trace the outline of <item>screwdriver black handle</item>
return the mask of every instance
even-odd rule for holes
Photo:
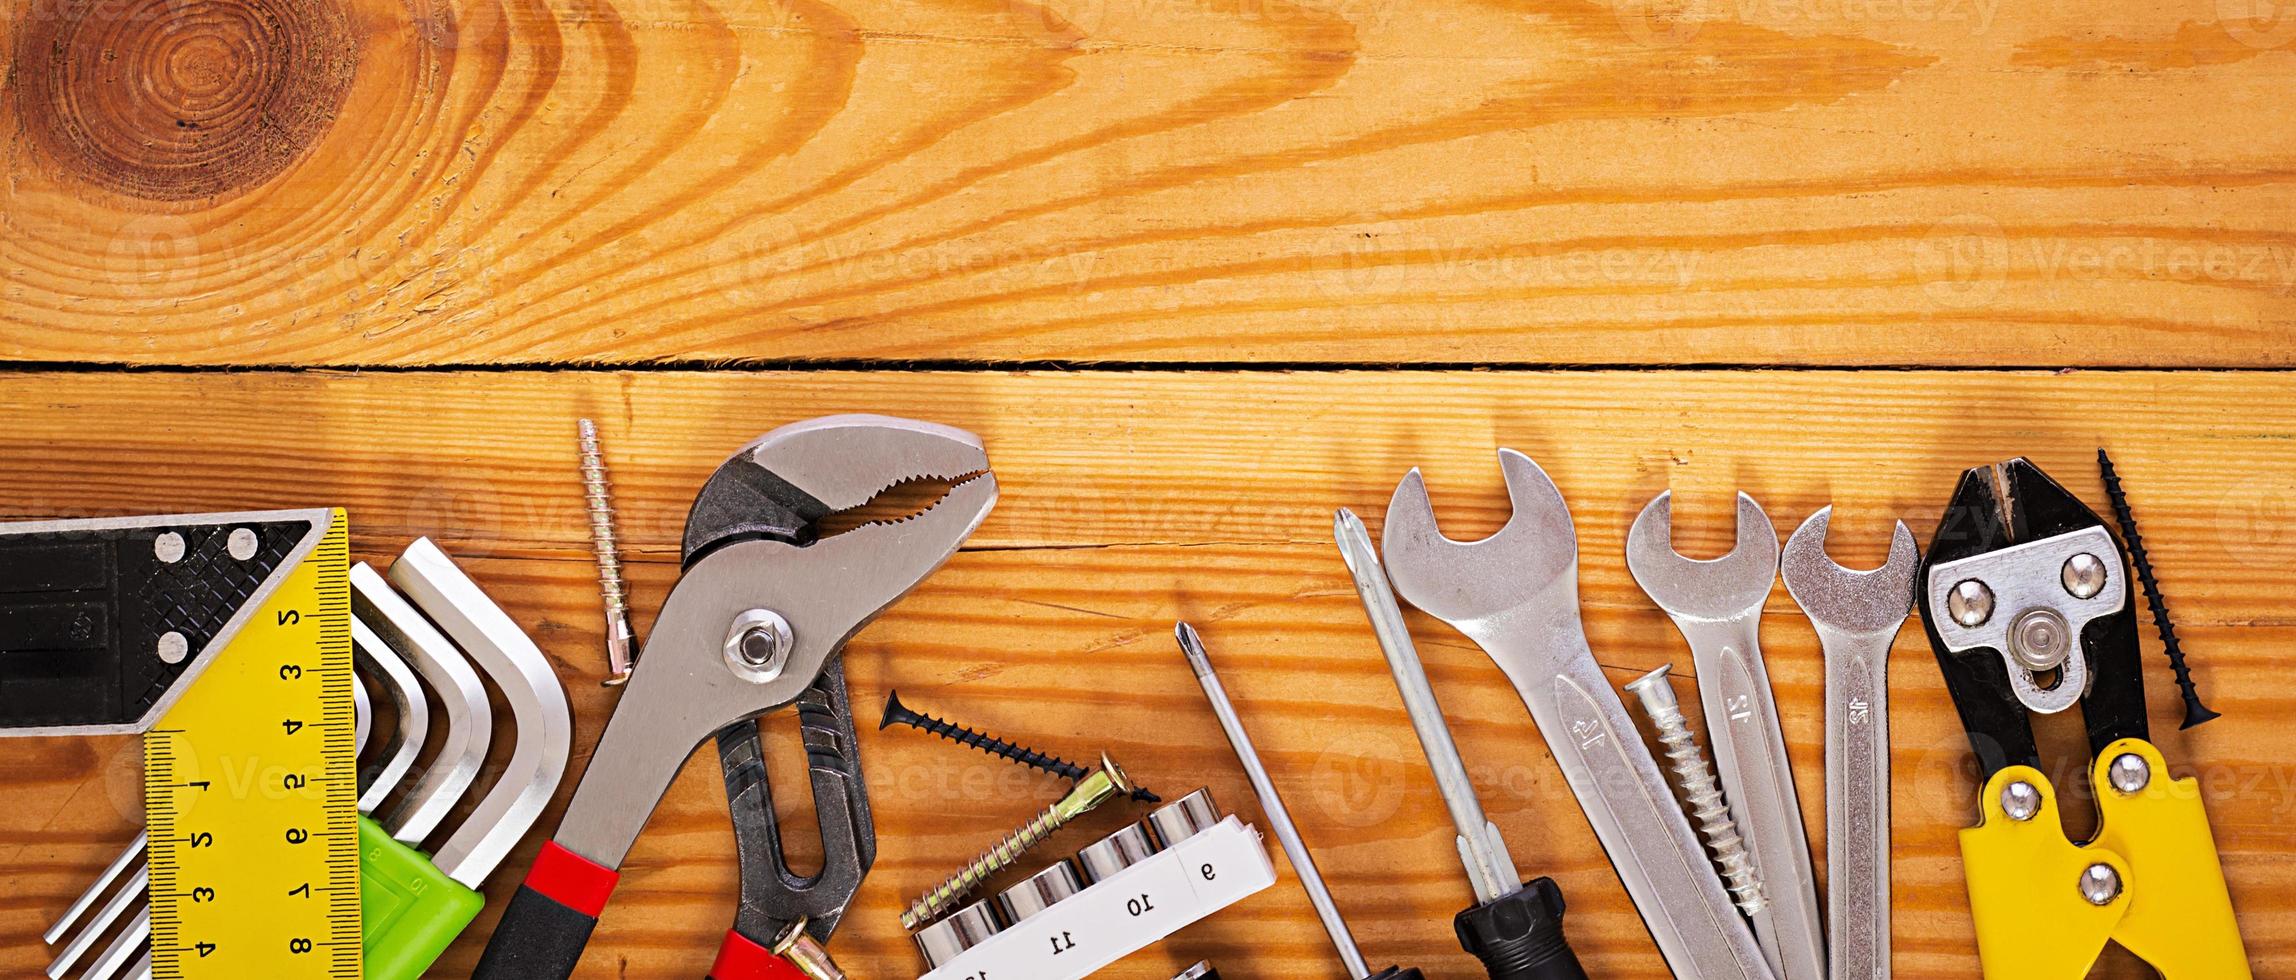
[[[1364,980],[1424,980],[1424,976],[1418,968],[1404,968],[1392,966],[1364,978]]]
[[[1562,929],[1565,907],[1561,891],[1551,878],[1541,877],[1526,883],[1519,892],[1466,910],[1454,918],[1454,927],[1463,949],[1483,962],[1491,980],[1588,980]]]

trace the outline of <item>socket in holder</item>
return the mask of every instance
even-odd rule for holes
[[[1152,811],[1145,819],[1164,848],[1170,848],[1219,822],[1222,817],[1209,791],[1207,788],[1197,790]]]
[[[1074,895],[1083,889],[1083,882],[1072,863],[1063,859],[998,895],[995,902],[1007,922],[1016,924],[1059,901]]]
[[[913,938],[926,961],[936,968],[996,934],[1001,927],[987,899],[964,907],[916,932]]]
[[[1087,882],[1097,883],[1154,854],[1160,850],[1144,824],[1136,822],[1125,827],[1078,852],[1075,859]]]

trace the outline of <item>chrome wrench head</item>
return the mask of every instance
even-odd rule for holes
[[[1717,559],[1694,559],[1681,555],[1672,545],[1671,490],[1652,499],[1631,526],[1626,544],[1627,564],[1637,582],[1657,605],[1674,617],[1710,621],[1731,619],[1761,608],[1777,578],[1780,552],[1777,535],[1761,507],[1746,493],[1737,494],[1737,541],[1731,552]]]
[[[1390,580],[1401,597],[1472,637],[1503,670],[1529,709],[1609,858],[1674,973],[1705,978],[1770,978],[1772,973],[1606,676],[1588,648],[1578,613],[1575,529],[1560,491],[1542,469],[1521,453],[1501,448],[1500,463],[1514,512],[1502,530],[1480,541],[1460,542],[1439,532],[1421,473],[1411,470],[1396,490],[1386,514],[1384,552]]]
[[[1894,636],[1913,607],[1915,575],[1921,561],[1912,533],[1901,520],[1895,523],[1889,555],[1881,566],[1868,570],[1854,570],[1839,565],[1825,551],[1831,512],[1830,504],[1813,514],[1786,541],[1779,567],[1787,589],[1821,635],[1861,636],[1882,633]]]
[[[1829,946],[1828,972],[1832,980],[1888,980],[1891,965],[1890,812],[1889,790],[1888,655],[1892,642],[1911,610],[1920,556],[1903,521],[1895,525],[1889,557],[1879,568],[1860,571],[1841,567],[1825,553],[1831,508],[1827,506],[1811,516],[1789,537],[1783,553],[1782,578],[1820,637],[1825,665],[1825,746]]]
[[[1811,858],[1779,717],[1759,644],[1760,617],[1778,573],[1779,538],[1760,506],[1746,493],[1737,494],[1735,546],[1721,558],[1702,560],[1685,557],[1672,547],[1671,492],[1661,492],[1643,509],[1630,529],[1625,547],[1628,566],[1639,585],[1671,618],[1691,646],[1710,739],[1730,811],[1772,901],[1751,916],[1766,955],[1783,980],[1825,980],[1824,941]]]
[[[1567,604],[1572,620],[1576,619],[1577,546],[1574,523],[1559,489],[1539,466],[1519,451],[1501,448],[1498,454],[1513,513],[1502,528],[1482,540],[1466,542],[1453,539],[1440,532],[1421,470],[1408,471],[1391,498],[1383,527],[1382,549],[1390,580],[1406,600],[1472,636],[1521,609],[1542,605],[1552,608]]]

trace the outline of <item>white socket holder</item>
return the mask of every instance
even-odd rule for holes
[[[922,976],[918,980],[1078,980],[1274,884],[1275,871],[1259,831],[1230,815],[1218,823],[1008,927]]]

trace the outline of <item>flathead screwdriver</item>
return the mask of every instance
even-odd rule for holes
[[[1417,968],[1389,967],[1375,974],[1370,971],[1287,811],[1208,658],[1196,629],[1184,621],[1175,625],[1175,636],[1242,765],[1283,848],[1334,945],[1351,980],[1424,980]]]
[[[1351,575],[1457,832],[1457,845],[1476,903],[1456,916],[1453,925],[1463,949],[1479,958],[1492,980],[1586,980],[1586,975],[1562,931],[1564,904],[1559,886],[1545,876],[1523,884],[1496,827],[1484,814],[1426,675],[1367,529],[1353,513],[1343,508],[1335,512],[1334,538]]]

